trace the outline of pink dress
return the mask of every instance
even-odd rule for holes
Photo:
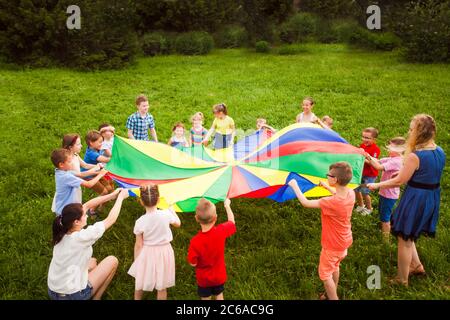
[[[170,243],[173,238],[170,226],[173,223],[180,223],[180,220],[174,212],[170,210],[157,210],[151,213],[147,212],[136,221],[134,229],[134,235],[142,234],[144,241],[143,247],[140,253],[131,266],[128,273],[135,278],[135,290],[153,291],[154,289],[161,290],[171,287],[175,285],[175,261],[174,252]]]

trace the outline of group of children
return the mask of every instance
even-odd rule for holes
[[[366,215],[373,211],[367,184],[375,181],[379,170],[383,171],[381,181],[389,179],[399,172],[402,162],[402,154],[405,149],[405,139],[400,137],[392,138],[387,146],[389,157],[379,160],[380,150],[375,141],[378,135],[377,129],[367,128],[362,131],[363,142],[360,146],[364,151],[366,156],[361,185],[354,191],[346,186],[352,180],[352,169],[348,163],[340,162],[331,165],[327,177],[328,183],[320,182],[322,186],[331,192],[332,196],[316,200],[307,200],[294,180],[289,182],[302,205],[313,208],[320,208],[322,213],[322,249],[319,266],[319,275],[324,284],[326,292],[320,298],[337,299],[337,287],[339,276],[339,266],[352,242],[351,217],[356,198],[357,205],[356,211]],[[144,291],[152,291],[156,288],[158,299],[167,299],[167,288],[175,286],[175,261],[173,249],[170,244],[172,237],[170,226],[178,227],[182,224],[174,210],[157,210],[159,194],[157,185],[146,185],[140,187],[140,201],[146,213],[135,222],[134,232],[136,239],[134,250],[134,261],[128,273],[135,278],[135,299],[141,299]],[[82,203],[81,186],[92,189],[100,195],[110,194],[114,188],[111,180],[105,177],[106,171],[103,167],[111,158],[115,128],[108,124],[102,124],[98,130],[89,131],[86,136],[87,150],[83,161],[79,155],[82,147],[80,135],[74,134],[64,135],[62,148],[52,151],[51,159],[55,167],[56,192],[52,207],[57,216],[61,215],[65,206],[74,203]],[[201,225],[201,231],[192,238],[187,255],[188,262],[195,267],[198,287],[198,295],[203,299],[209,299],[214,296],[218,299],[223,299],[224,285],[226,281],[226,272],[224,256],[225,240],[237,231],[229,198],[224,203],[228,218],[228,222],[215,226],[217,218],[215,205],[206,199],[200,199],[196,208],[195,220]],[[199,111],[191,117],[190,140],[186,139],[184,125],[178,122],[173,128],[173,135],[167,143],[174,147],[206,144],[214,133],[214,148],[218,149],[230,146],[234,140],[235,128],[234,120],[227,114],[226,104],[217,104],[212,108],[215,118],[209,131],[203,127],[204,115]],[[158,141],[153,116],[148,113],[148,99],[141,94],[136,100],[137,111],[127,119],[128,138],[134,139],[149,140],[148,130],[154,141]],[[390,216],[394,205],[399,196],[399,187],[380,191],[379,209],[383,232],[388,235]],[[326,129],[332,129],[333,121],[328,115],[319,120],[312,112],[314,101],[307,96],[302,103],[303,112],[296,117],[297,122],[308,122],[317,123]],[[257,130],[277,131],[268,125],[265,119],[259,118],[257,122]],[[90,206],[87,215],[95,215],[95,207]]]
[[[213,106],[214,121],[208,131],[203,125],[205,115],[201,112],[196,112],[191,118],[192,127],[191,127],[187,136],[186,128],[182,122],[177,122],[172,129],[172,135],[167,144],[173,147],[179,148],[200,145],[207,145],[211,137],[213,137],[213,148],[218,149],[227,148],[233,144],[236,133],[234,120],[229,116],[226,104],[221,103]],[[128,117],[126,125],[128,132],[128,138],[149,141],[149,130],[154,141],[158,142],[155,126],[155,122],[153,117],[149,112],[149,105],[148,98],[144,95],[139,95],[136,99],[136,103],[137,111]],[[333,119],[327,115],[320,120],[312,111],[314,104],[314,100],[310,97],[305,97],[302,103],[303,112],[296,116],[296,123],[315,123],[320,125],[324,128],[331,129],[333,125]],[[277,130],[267,124],[267,120],[259,117],[256,121],[256,130],[264,130],[269,136]]]

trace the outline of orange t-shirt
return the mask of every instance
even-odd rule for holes
[[[336,195],[325,197],[319,200],[319,204],[321,209],[322,231],[321,244],[323,249],[338,251],[346,250],[352,243],[351,216],[355,201],[355,195],[353,190],[347,188],[348,191],[346,197],[342,198]]]

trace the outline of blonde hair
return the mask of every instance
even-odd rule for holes
[[[204,198],[201,198],[198,202],[197,206],[196,207],[196,215],[197,219],[200,224],[208,224],[214,221],[214,218],[216,214],[216,208],[214,204],[210,201]]]
[[[262,122],[267,123],[267,120],[264,118],[259,118],[255,121],[258,123],[258,122]]]
[[[312,97],[306,96],[308,97],[304,97],[302,101],[307,100],[308,102],[309,100],[312,106],[316,103],[315,102],[314,99]]]
[[[202,121],[204,120],[204,116],[202,112],[196,112],[191,118],[191,122],[192,122],[196,119],[198,118]]]
[[[418,114],[411,119],[412,128],[409,133],[407,141],[407,145],[406,154],[410,153],[426,145],[429,141],[434,139],[436,135],[436,124],[434,119],[430,115],[424,114]]]
[[[159,190],[157,185],[153,184],[147,184],[149,185],[144,185],[140,187],[140,201],[143,206],[148,207],[153,207],[157,205],[159,198]]]
[[[372,138],[375,139],[378,137],[378,133],[379,134],[377,129],[372,127],[368,127],[368,128],[363,129],[363,132],[368,132],[370,133]]]

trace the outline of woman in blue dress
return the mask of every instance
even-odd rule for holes
[[[370,189],[398,187],[406,183],[406,188],[394,213],[391,218],[391,232],[398,238],[398,276],[392,281],[407,286],[409,275],[425,275],[425,270],[419,258],[415,244],[416,240],[422,235],[434,237],[439,216],[440,196],[440,182],[445,163],[445,154],[441,147],[435,145],[436,125],[434,120],[431,116],[424,114],[418,114],[411,120],[403,167],[397,176],[384,182],[367,184]]]

